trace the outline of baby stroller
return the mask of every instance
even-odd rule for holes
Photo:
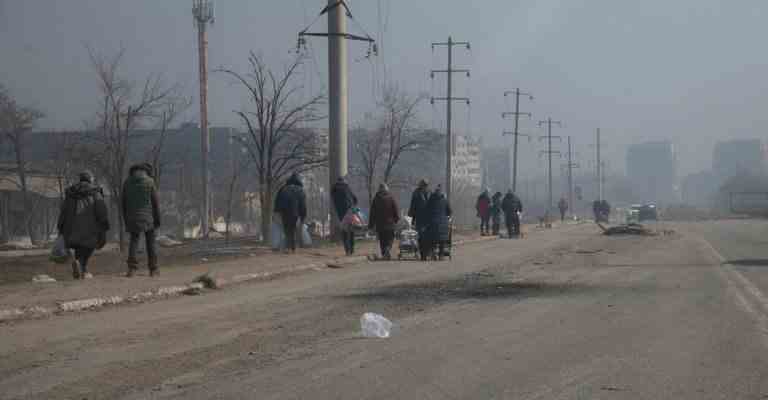
[[[398,259],[401,260],[406,257],[413,257],[417,259],[419,258],[418,232],[409,227],[399,232],[399,250]]]
[[[452,260],[452,249],[453,223],[453,219],[449,219],[448,232],[448,241],[435,241],[434,246],[432,250],[432,257],[433,261],[442,260],[447,257],[450,260]],[[441,243],[442,245],[442,252],[441,249]]]

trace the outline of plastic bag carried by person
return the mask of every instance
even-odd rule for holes
[[[71,251],[67,247],[63,235],[59,235],[57,238],[51,251],[50,260],[56,263],[68,263],[71,259]]]
[[[360,319],[362,334],[364,337],[371,338],[389,338],[393,325],[391,321],[379,314],[371,313],[364,313]]]
[[[342,221],[342,229],[346,231],[350,231],[354,230],[357,231],[366,229],[367,227],[359,209],[353,207],[348,210]]]
[[[285,239],[283,230],[281,225],[278,221],[273,221],[271,227],[271,246],[273,250],[281,250],[283,247]]]
[[[306,248],[308,248],[312,246],[312,241],[311,236],[309,232],[307,224],[306,224],[301,223],[301,247]]]

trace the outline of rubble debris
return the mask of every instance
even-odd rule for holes
[[[596,224],[603,230],[603,234],[608,236],[615,235],[628,235],[651,236],[657,236],[657,233],[651,230],[646,228],[642,225],[633,223],[624,225],[613,226],[608,228],[599,223]]]
[[[391,321],[379,314],[371,313],[364,313],[360,319],[362,334],[363,336],[369,338],[386,338],[390,337],[390,333],[393,325]]]
[[[193,280],[193,283],[200,283],[207,289],[218,289],[220,286],[217,280],[210,273],[206,273],[206,274],[199,276]]]
[[[33,282],[40,283],[49,283],[56,282],[56,279],[53,278],[48,275],[44,274],[38,274],[40,275],[35,275],[32,279]]]

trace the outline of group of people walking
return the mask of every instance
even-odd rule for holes
[[[61,207],[57,227],[66,248],[75,250],[71,264],[73,279],[90,279],[92,275],[88,269],[89,260],[96,250],[105,247],[110,226],[107,207],[102,189],[95,184],[93,175],[89,170],[78,174],[78,182],[67,189]],[[132,166],[129,170],[129,177],[125,180],[120,197],[121,214],[126,231],[130,236],[126,277],[134,277],[139,264],[137,257],[140,240],[144,236],[148,267],[150,276],[158,276],[158,263],[155,240],[155,232],[161,225],[158,195],[151,165],[145,163]]]
[[[521,200],[510,189],[505,196],[501,192],[497,192],[492,196],[490,196],[490,191],[486,189],[479,196],[476,202],[476,207],[477,215],[481,221],[481,235],[486,236],[499,236],[503,213],[505,223],[507,230],[508,238],[513,238],[520,235],[520,215],[524,209]]]
[[[111,227],[104,192],[94,181],[94,175],[87,170],[79,174],[77,183],[67,189],[61,207],[58,223],[58,231],[67,249],[73,249],[72,274],[75,279],[87,279],[91,277],[88,267],[90,258],[96,250],[104,247]],[[147,265],[150,277],[158,275],[158,258],[156,248],[156,233],[161,224],[161,219],[157,189],[152,166],[145,163],[131,166],[120,195],[120,209],[125,229],[130,238],[128,250],[126,277],[134,277],[139,265],[137,253],[143,235],[147,257]],[[412,226],[418,233],[418,245],[421,260],[445,256],[451,239],[451,206],[440,185],[431,191],[427,180],[421,180],[413,192],[407,215],[411,218]],[[302,181],[298,174],[293,174],[276,194],[274,205],[275,217],[280,219],[285,239],[285,251],[296,252],[299,229],[307,219],[307,202]],[[372,200],[367,228],[377,233],[382,259],[392,259],[392,249],[401,218],[399,204],[386,183],[382,183]],[[520,215],[523,203],[510,191],[504,197],[499,191],[491,197],[487,190],[478,197],[477,209],[483,235],[498,235],[503,213],[510,238],[520,233]],[[358,200],[344,178],[339,178],[330,192],[337,218],[340,223],[350,214],[359,215]],[[355,229],[347,225],[342,232],[342,240],[347,256],[355,252]]]

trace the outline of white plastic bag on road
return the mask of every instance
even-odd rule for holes
[[[300,225],[301,231],[301,247],[306,248],[308,248],[312,246],[312,240],[308,230],[308,228],[306,224],[301,223]]]
[[[54,262],[63,264],[69,262],[71,258],[71,252],[66,246],[65,240],[63,235],[59,235],[56,240],[50,254],[50,260]]]
[[[364,313],[360,320],[361,324],[362,336],[369,338],[386,338],[390,337],[393,323],[381,315],[373,313]]]
[[[283,245],[285,240],[284,235],[283,229],[279,219],[279,216],[275,216],[272,223],[270,235],[271,239],[271,246],[273,250],[280,250],[284,247]]]

